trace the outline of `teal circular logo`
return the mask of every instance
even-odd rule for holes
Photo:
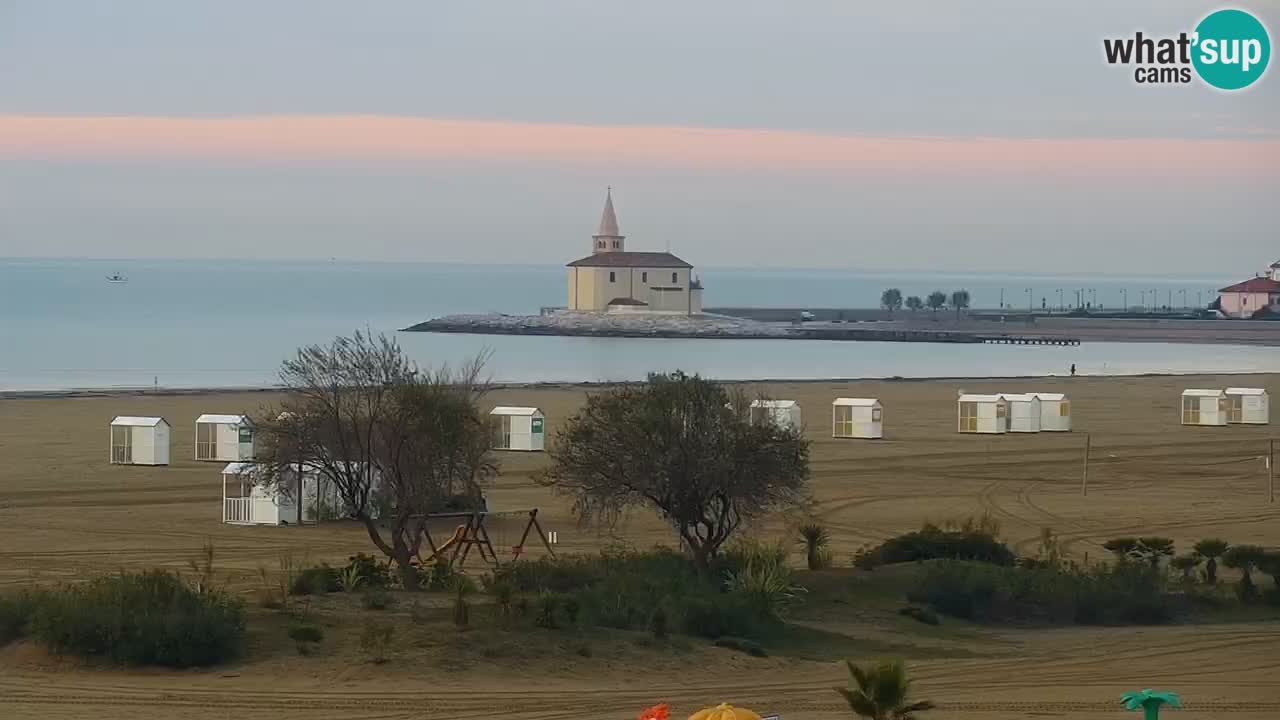
[[[1222,9],[1209,14],[1196,27],[1195,49],[1191,60],[1200,78],[1213,87],[1224,90],[1237,90],[1247,87],[1257,81],[1265,72],[1270,56],[1270,38],[1263,24],[1251,14],[1238,9]]]

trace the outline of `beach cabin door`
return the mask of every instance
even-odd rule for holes
[[[965,401],[960,403],[959,418],[959,432],[977,432],[978,422],[978,402]]]
[[[111,435],[112,463],[123,464],[132,463],[132,427],[126,426],[111,426]]]
[[[217,438],[217,432],[218,426],[212,423],[197,423],[196,428],[197,432],[196,445],[196,460],[213,460],[218,457]]]
[[[1230,405],[1229,409],[1228,422],[1233,423],[1243,423],[1244,400],[1244,396],[1240,394],[1232,394],[1228,396]]]
[[[1182,424],[1187,425],[1198,425],[1200,421],[1200,410],[1201,398],[1197,396],[1184,396],[1182,399],[1183,403],[1182,414]]]

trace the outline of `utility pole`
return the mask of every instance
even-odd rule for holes
[[[1269,485],[1269,503],[1275,503],[1275,497],[1274,448],[1274,439],[1269,439],[1268,465]]]
[[[1082,495],[1087,496],[1088,486],[1088,478],[1089,460],[1091,445],[1091,435],[1086,433],[1086,444],[1084,458],[1082,477]]]

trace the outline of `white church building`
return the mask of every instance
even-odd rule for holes
[[[625,237],[620,233],[610,189],[607,193],[604,209],[597,233],[592,236],[592,254],[568,263],[568,310],[581,312],[650,313],[693,315],[702,313],[702,285],[694,275],[692,265],[669,252],[634,252],[625,250]]]

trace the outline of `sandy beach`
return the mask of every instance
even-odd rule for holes
[[[1112,378],[826,382],[760,385],[760,392],[801,401],[813,450],[815,513],[831,529],[840,566],[862,545],[934,521],[988,513],[1001,523],[1003,535],[1022,551],[1033,552],[1043,527],[1051,527],[1074,558],[1097,557],[1105,540],[1120,535],[1162,534],[1173,538],[1181,549],[1208,535],[1273,546],[1280,544],[1280,505],[1268,503],[1268,475],[1263,459],[1274,431],[1269,427],[1192,428],[1178,425],[1179,392],[1186,387],[1260,386],[1280,394],[1280,375]],[[0,585],[77,579],[120,568],[183,567],[211,540],[228,585],[245,592],[254,586],[259,567],[274,568],[282,552],[331,562],[370,548],[362,530],[344,524],[304,528],[243,528],[219,523],[220,464],[192,461],[196,414],[256,412],[278,399],[273,392],[215,392],[162,395],[110,394],[88,397],[11,399],[0,402],[0,432],[6,452],[0,479]],[[837,660],[750,659],[707,648],[656,671],[582,660],[551,668],[507,668],[497,676],[481,668],[450,673],[448,689],[396,685],[395,676],[353,666],[341,658],[252,657],[235,668],[193,673],[106,671],[50,659],[25,646],[0,650],[0,704],[10,717],[74,717],[91,708],[101,718],[224,717],[237,698],[255,700],[246,717],[411,717],[409,707],[438,707],[455,717],[479,717],[500,707],[538,705],[541,718],[583,717],[581,709],[605,697],[642,706],[647,698],[733,697],[792,708],[791,717],[843,718],[827,687],[844,682]],[[934,649],[965,650],[973,658],[931,657],[928,646],[913,654],[921,695],[945,697],[944,709],[929,717],[1012,719],[1039,710],[1047,717],[1106,718],[1119,692],[1147,684],[1152,676],[1202,703],[1179,715],[1190,720],[1217,718],[1234,701],[1233,717],[1276,717],[1280,702],[1269,681],[1275,630],[1239,624],[1153,628],[1034,630],[967,628],[940,636]],[[672,534],[649,513],[637,513],[611,535],[577,527],[565,502],[529,479],[546,461],[543,455],[506,453],[489,503],[496,510],[539,508],[546,529],[558,531],[560,552],[592,551],[615,539],[640,547],[672,543]],[[1075,433],[968,437],[954,432],[956,392],[1063,391],[1073,400]],[[108,465],[107,425],[113,415],[163,415],[173,424],[172,466],[152,468]],[[836,396],[879,397],[885,406],[886,438],[880,442],[831,439],[829,402]],[[496,390],[488,403],[536,405],[545,411],[551,431],[583,401],[584,388],[525,387]],[[852,631],[870,638],[894,635],[886,620],[872,616]],[[788,520],[775,518],[750,529],[759,538],[785,534]],[[1085,434],[1092,442],[1088,495],[1081,494]],[[513,525],[496,529],[496,545],[510,544]],[[1204,673],[1207,667],[1230,669],[1230,676]]]

